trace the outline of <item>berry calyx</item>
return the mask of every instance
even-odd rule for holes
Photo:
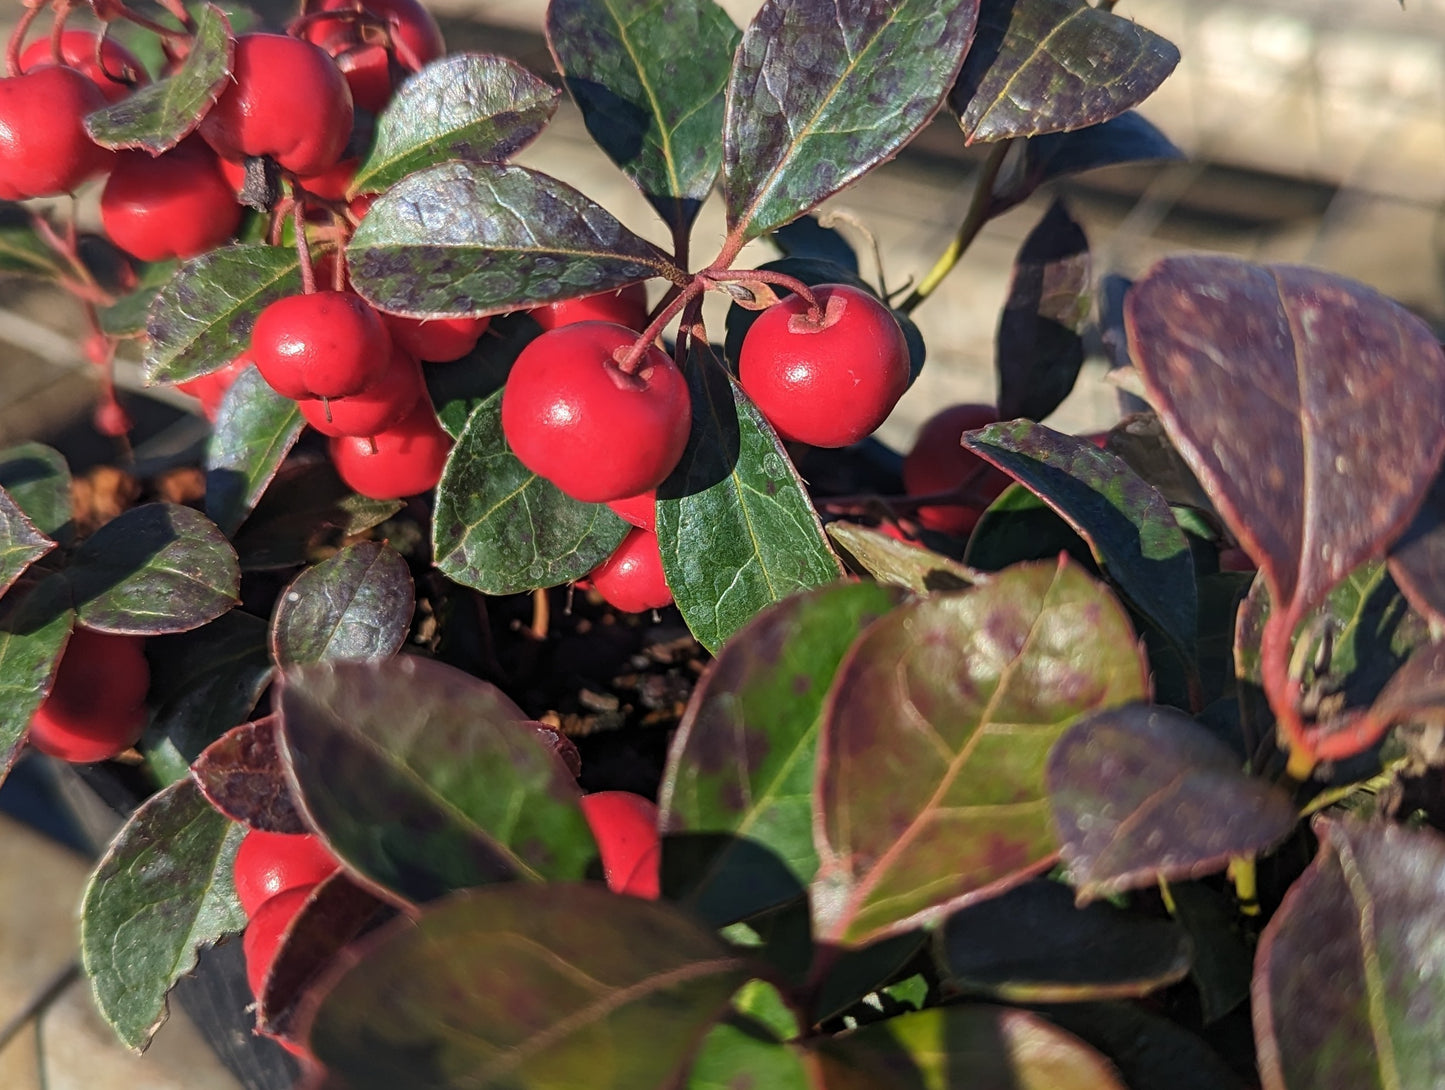
[[[17,200],[67,193],[89,178],[103,172],[111,163],[112,153],[93,142],[83,126],[84,116],[106,105],[106,98],[97,85],[76,69],[51,65],[38,67],[23,75],[0,79],[0,199]]]
[[[329,449],[333,463],[343,482],[356,492],[373,499],[397,499],[430,491],[440,479],[453,442],[438,421],[429,402],[423,399],[409,415],[393,427],[369,437],[332,438]]]
[[[38,708],[30,723],[29,740],[40,752],[74,763],[88,763],[111,759],[137,742],[149,716],[144,701],[149,685],[149,670],[142,637],[104,633],[76,626],[63,651],[50,693]]]
[[[443,318],[423,320],[382,313],[395,342],[419,359],[428,362],[452,362],[470,353],[490,324],[490,317],[470,318]]]
[[[254,916],[263,903],[289,889],[314,887],[337,870],[340,864],[318,837],[312,834],[288,834],[251,829],[243,838],[236,854],[233,866],[234,884],[244,912],[249,917]]]
[[[248,984],[253,994],[259,998],[262,993],[267,977],[279,951],[285,932],[304,906],[315,885],[290,888],[266,900],[251,914],[242,941]]]
[[[384,375],[391,359],[391,341],[379,314],[354,293],[319,290],[309,294],[289,296],[272,303],[259,314],[253,327],[250,353],[262,375],[277,393],[294,400],[345,397],[365,391]]]
[[[657,825],[657,806],[645,797],[624,791],[608,790],[584,795],[581,799],[582,810],[597,843],[605,880],[612,891],[655,900],[659,893],[660,836]]]
[[[673,603],[673,596],[666,582],[657,535],[645,529],[633,528],[625,537],[614,553],[588,575],[591,586],[613,607],[624,612],[643,612],[653,609],[661,609]]]
[[[782,438],[822,447],[843,447],[867,437],[884,421],[908,387],[909,353],[902,330],[887,308],[865,290],[842,284],[823,284],[813,289],[822,313],[818,320],[811,315],[812,307],[801,295],[789,295],[763,312],[750,327],[739,352],[739,382]]]
[[[645,328],[648,314],[647,295],[644,283],[635,283],[616,290],[551,303],[532,309],[529,313],[543,329],[548,331],[586,321],[604,321],[616,323],[637,331]]]
[[[577,500],[598,503],[629,497],[658,486],[682,457],[690,429],[691,403],[685,379],[670,358],[654,345],[647,345],[632,375],[618,366],[637,340],[637,332],[614,322],[582,322],[545,333],[530,343],[516,359],[503,394],[501,412],[504,435],[522,464]]]
[[[98,43],[98,36],[94,31],[82,29],[67,29],[62,32],[60,55],[62,64],[78,71],[95,84],[108,102],[112,103],[126,96],[134,87],[148,82],[144,68],[133,52],[108,36]],[[20,55],[20,71],[24,73],[39,67],[56,63],[49,36],[33,41]]]
[[[216,155],[204,142],[191,138],[156,158],[143,151],[119,152],[101,195],[100,206],[102,223],[111,241],[141,261],[156,261],[197,256],[225,242],[239,226],[242,211],[222,173]]]
[[[993,406],[977,404],[958,404],[940,411],[923,424],[903,462],[902,475],[905,490],[909,496],[923,496],[960,489],[960,498],[954,503],[920,506],[915,511],[918,522],[935,531],[963,536],[971,533],[988,504],[1011,484],[1011,478],[963,446],[960,441],[963,433],[998,421],[998,413]]]
[[[399,349],[393,348],[390,363],[385,373],[373,384],[357,394],[328,400],[302,399],[298,403],[303,418],[316,430],[330,437],[356,436],[369,437],[396,425],[408,415],[422,397],[425,387],[418,361]]]

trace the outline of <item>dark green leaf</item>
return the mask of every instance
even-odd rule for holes
[[[272,620],[270,642],[275,661],[282,666],[334,659],[361,660],[388,658],[400,649],[410,628],[415,600],[414,586],[406,561],[384,542],[361,542],[344,547],[336,555],[300,573],[281,594]]]
[[[0,485],[42,534],[63,544],[68,544],[73,535],[69,471],[65,458],[53,448],[37,443],[25,443],[0,451]]]
[[[456,581],[491,594],[509,594],[581,579],[614,551],[628,530],[627,524],[604,506],[579,502],[563,494],[555,485],[525,468],[508,449],[501,425],[501,394],[499,390],[473,413],[450,456],[438,488],[433,528],[434,553],[439,571]]]
[[[220,8],[207,2],[201,9],[186,58],[173,75],[138,88],[118,101],[85,118],[88,134],[100,145],[111,148],[141,148],[156,156],[174,147],[197,127],[230,80],[234,46],[229,22]]]
[[[829,536],[851,561],[879,582],[899,586],[918,594],[926,594],[943,590],[960,590],[985,578],[983,574],[926,548],[900,541],[878,530],[848,522],[836,521],[828,524],[826,529]]]
[[[1203,882],[1181,882],[1168,885],[1174,917],[1189,934],[1194,951],[1190,977],[1199,994],[1202,1020],[1207,1025],[1222,1018],[1249,998],[1251,973],[1252,945],[1244,933],[1236,903],[1231,896]]]
[[[543,331],[526,311],[492,317],[487,330],[471,353],[459,360],[448,362],[427,362],[423,370],[427,388],[441,424],[453,439],[458,439],[474,411],[503,386],[514,362],[523,349]]]
[[[1212,502],[1187,464],[1173,445],[1158,415],[1151,411],[1129,414],[1109,431],[1104,449],[1124,460],[1134,471],[1162,494],[1173,507],[1186,507],[1215,516]]]
[[[69,271],[66,264],[52,248],[44,242],[31,224],[27,214],[12,207],[6,211],[16,211],[13,220],[8,214],[0,222],[0,276],[13,275],[42,280],[58,281]]]
[[[1192,558],[1187,541],[1165,499],[1117,457],[1097,448],[1092,442],[1026,421],[1011,421],[964,435],[964,444],[1012,476],[1044,500],[1087,541],[1106,575],[1181,648],[1192,648],[1196,630],[1197,605]]]
[[[281,743],[286,771],[301,810],[337,854],[368,880],[413,902],[431,900],[453,890],[516,878],[561,880],[581,878],[598,853],[579,804],[579,788],[559,757],[538,740],[526,715],[495,687],[440,663],[411,656],[373,662],[330,662],[288,669],[280,692]]]
[[[177,272],[180,262],[172,260],[144,265],[140,271],[138,287],[109,306],[97,309],[100,330],[109,335],[119,337],[135,337],[145,334],[150,309],[162,288]]]
[[[657,529],[666,578],[677,605],[696,639],[713,652],[762,608],[791,594],[835,580],[843,573],[798,476],[766,420],[708,350],[695,350],[686,370],[692,399],[693,424],[687,446],[678,466],[658,490]]]
[[[372,193],[386,190],[410,173],[453,159],[471,162],[505,162],[531,142],[551,120],[560,93],[511,59],[491,54],[463,53],[439,59],[406,80],[378,118],[374,145],[350,186],[351,193]]]
[[[1127,18],[1089,5],[1085,0],[982,0],[977,35],[949,99],[968,142],[982,142],[1080,129],[1109,120],[1147,98],[1176,67],[1180,54],[1172,44]]]
[[[1067,561],[1015,565],[973,590],[940,595],[895,609],[864,631],[841,668],[825,709],[820,751],[818,843],[822,864],[813,889],[815,923],[821,936],[856,946],[1027,878],[1048,864],[1057,851],[1050,824],[1043,769],[1052,743],[1081,715],[1141,698],[1146,690],[1144,666],[1124,611],[1107,591]]]
[[[700,1037],[725,1010],[729,997],[749,977],[747,963],[729,952],[718,938],[669,905],[613,895],[595,885],[511,885],[462,892],[415,921],[396,921],[323,998],[310,1026],[309,1041],[318,1058],[352,1090],[444,1090],[521,1088],[529,1090],[636,1090],[671,1085]]]
[[[886,982],[897,978],[922,950],[928,937],[920,930],[910,930],[871,943],[861,948],[833,952],[833,959],[814,994],[810,1016],[816,1022],[833,1019],[856,1007],[869,995],[877,991]]]
[[[299,260],[294,248],[254,244],[226,246],[186,262],[158,293],[146,323],[147,343],[144,365],[147,383],[172,383],[192,379],[224,367],[247,347],[255,319],[268,304],[301,291]]]
[[[306,425],[295,402],[274,392],[253,365],[246,368],[236,379],[222,399],[207,447],[205,511],[227,536],[233,536],[259,500]]]
[[[724,833],[666,832],[661,843],[660,880],[663,898],[683,907],[714,928],[724,928],[744,920],[758,924],[758,916],[792,910],[805,902],[806,891],[791,867],[770,848],[757,841]],[[798,946],[808,947],[807,920],[804,912]]]
[[[723,1022],[715,1026],[703,1041],[685,1085],[685,1090],[738,1090],[742,1087],[756,1087],[768,1090],[816,1090],[817,1086],[799,1049],[781,1042],[749,1020],[737,1019]]]
[[[764,610],[723,647],[714,666],[695,689],[671,746],[659,801],[659,827],[665,831],[727,832],[761,842],[780,855],[801,882],[810,882],[818,865],[813,840],[813,791],[819,718],[839,663],[860,632],[900,601],[903,595],[877,584],[837,583],[787,599]]]
[[[40,532],[15,501],[0,486],[0,597],[5,593],[32,563],[56,547],[56,543]]]
[[[1047,1009],[1048,1020],[1075,1034],[1106,1055],[1117,1066],[1131,1090],[1245,1090],[1243,1081],[1226,1063],[1203,1042],[1170,1019],[1149,1013],[1136,1003],[1115,1002],[1092,1004],[1075,1004]]]
[[[1437,970],[1445,909],[1440,876],[1445,873],[1445,844],[1434,830],[1409,831],[1399,826],[1317,820],[1321,843],[1319,855],[1289,892],[1264,931],[1256,954],[1253,1010],[1261,1079],[1266,1090],[1325,1090],[1339,1087],[1386,1088],[1439,1086],[1445,1079],[1445,1053],[1440,1049],[1439,1028],[1445,1015],[1445,980]]]
[[[1191,879],[1223,869],[1232,857],[1259,854],[1280,843],[1293,830],[1297,815],[1290,796],[1268,781],[1245,774],[1235,753],[1201,725],[1174,709],[1136,704],[1101,712],[1073,726],[1055,746],[1048,763],[1048,788],[1064,861],[1081,903],[1133,888],[1151,887],[1160,879]]]
[[[246,919],[237,900],[231,876],[232,863],[244,829],[213,809],[193,782],[184,778],[148,800],[132,815],[99,862],[85,890],[81,922],[81,953],[99,1011],[123,1043],[134,1049],[143,1049],[166,1016],[168,992],[178,979],[195,967],[197,950],[245,927]]]
[[[1047,879],[1038,879],[952,914],[938,933],[938,957],[946,992],[988,995],[1012,1003],[1065,1002],[1142,996],[1184,977],[1191,965],[1191,944],[1187,932],[1170,921],[1127,913],[1102,902],[1077,908],[1069,887]]]
[[[219,616],[237,604],[240,578],[235,553],[215,525],[193,509],[174,504],[154,503],[130,509],[100,528],[77,549],[65,573],[80,622],[100,631],[150,636],[192,630]]]
[[[212,743],[192,762],[190,772],[202,792],[213,806],[228,817],[250,827],[272,832],[295,834],[308,831],[295,806],[282,771],[276,737],[279,721],[274,714],[234,727]]]
[[[558,180],[527,168],[494,164],[449,163],[411,175],[378,199],[356,231],[346,253],[355,290],[382,309],[427,317],[493,314],[616,288],[650,277],[676,273],[660,250],[631,232],[602,207]]]
[[[1071,392],[1086,354],[1082,334],[1091,314],[1091,263],[1087,237],[1061,201],[1056,200],[1025,240],[1019,252],[997,335],[998,417],[1005,420],[1021,417],[1040,421],[1053,412]]]
[[[722,150],[718,138],[724,120],[724,93],[740,33],[727,14],[712,0],[554,0],[547,8],[547,35],[552,54],[594,140],[637,186],[675,231],[686,231],[711,190],[721,162]]]
[[[744,34],[728,85],[723,171],[729,229],[750,238],[767,233],[795,218],[893,155],[934,116],[957,75],[975,29],[979,0],[898,0],[885,4],[854,0],[832,5],[805,0],[767,0]]]
[[[984,572],[998,571],[1022,560],[1040,560],[1054,557],[1063,551],[1088,571],[1096,571],[1092,550],[1071,526],[1041,499],[1020,484],[1006,489],[984,512],[969,539],[964,558],[966,565]]]
[[[835,227],[822,225],[819,216],[812,214],[802,216],[780,227],[770,234],[768,240],[786,257],[826,262],[837,265],[856,277],[860,274],[858,258],[851,244]]]
[[[0,781],[4,780],[19,754],[34,713],[50,690],[55,670],[74,623],[74,614],[66,608],[51,608],[46,583],[34,588],[23,583],[0,600]]]

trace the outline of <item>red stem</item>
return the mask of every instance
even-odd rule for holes
[[[681,311],[689,301],[700,296],[705,289],[702,280],[695,277],[687,286],[682,288],[672,301],[662,306],[624,357],[618,361],[618,367],[625,374],[634,375],[647,348],[655,342],[671,319]]]
[[[1271,614],[1261,635],[1260,660],[1263,688],[1279,728],[1283,730],[1288,759],[1288,773],[1298,779],[1303,779],[1318,760],[1299,710],[1301,687],[1299,679],[1292,676],[1290,671],[1291,637],[1298,622],[1295,610],[1283,612]]]
[[[302,201],[293,196],[292,212],[296,243],[304,295],[317,292],[316,279],[306,235]]]
[[[23,50],[24,39],[34,21],[38,17],[42,4],[27,5],[19,19],[7,44],[6,57],[7,75],[12,78],[21,74],[20,55]]]
[[[816,322],[822,321],[823,311],[811,287],[795,277],[775,271],[761,270],[742,270],[726,269],[717,271],[710,270],[700,275],[705,281],[717,283],[752,281],[785,287],[803,298],[809,305],[809,320]]]
[[[50,46],[52,59],[55,64],[64,65],[63,48],[63,36],[65,24],[71,12],[70,4],[63,0],[54,6],[54,17],[50,35]],[[101,41],[97,38],[97,51],[101,46]]]

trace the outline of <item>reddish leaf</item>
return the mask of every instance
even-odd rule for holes
[[[1435,479],[1412,523],[1391,550],[1389,558],[1390,571],[1414,608],[1426,616],[1437,626],[1445,626],[1445,474],[1439,474]]]
[[[235,727],[210,744],[191,765],[191,773],[208,801],[223,814],[252,828],[279,833],[301,833],[308,829],[296,808],[282,770],[276,742],[277,717],[273,715]]]

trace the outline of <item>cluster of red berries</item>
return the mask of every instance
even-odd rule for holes
[[[50,692],[35,713],[29,727],[29,741],[43,753],[72,763],[90,763],[111,759],[136,744],[148,719],[145,699],[151,677],[142,637],[104,633],[77,626],[72,632],[62,654]]]

